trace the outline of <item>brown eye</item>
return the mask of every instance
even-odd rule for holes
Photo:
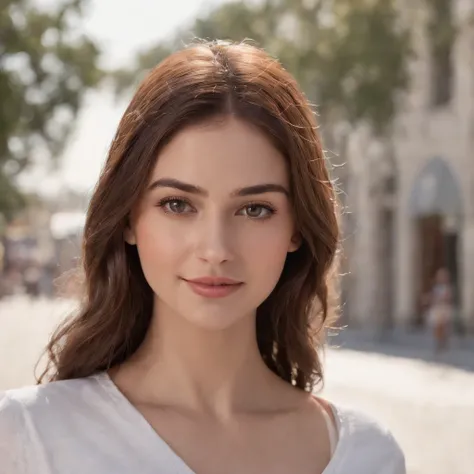
[[[261,206],[253,205],[246,207],[246,209],[247,215],[254,218],[259,217],[263,209]]]
[[[171,212],[176,213],[180,213],[185,212],[187,204],[186,202],[176,200],[175,201],[171,201],[168,203],[168,207]]]
[[[250,204],[243,209],[245,212],[246,217],[253,219],[264,219],[270,217],[274,212],[274,210],[267,206],[262,205],[258,204]]]
[[[160,202],[159,205],[166,213],[173,214],[183,214],[188,213],[193,211],[192,207],[187,201],[180,199],[173,198],[171,199],[165,199]]]

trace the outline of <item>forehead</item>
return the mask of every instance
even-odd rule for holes
[[[165,177],[174,178],[200,186],[210,191],[230,191],[235,188],[268,182],[288,185],[287,167],[284,158],[265,135],[255,127],[242,121],[231,118],[221,122],[211,122],[188,127],[179,132],[160,153],[151,178],[153,180]]]

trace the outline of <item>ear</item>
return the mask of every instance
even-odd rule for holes
[[[136,237],[134,232],[129,222],[128,222],[126,227],[124,231],[124,240],[130,245],[136,245]]]
[[[292,236],[289,247],[288,248],[288,252],[293,252],[297,251],[300,247],[302,243],[302,238],[300,233],[298,232]]]

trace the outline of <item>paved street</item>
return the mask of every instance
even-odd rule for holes
[[[327,387],[323,394],[333,401],[354,406],[374,416],[392,430],[405,452],[409,474],[474,474],[474,373],[439,365],[413,360],[348,350],[332,351],[327,356],[326,372],[327,376]]]
[[[474,474],[474,367],[474,351],[453,349],[453,354],[435,361],[419,348],[385,345],[358,341],[359,343],[346,343],[343,348],[328,350],[326,357],[326,386],[322,395],[336,402],[360,408],[390,427],[406,453],[409,474]],[[73,305],[68,301],[56,302],[40,301],[32,304],[21,297],[7,302],[0,302],[0,390],[23,385],[33,382],[33,365],[54,326]]]

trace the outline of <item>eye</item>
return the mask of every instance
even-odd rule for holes
[[[182,214],[186,213],[193,212],[192,206],[185,200],[178,198],[165,198],[160,201],[158,205],[166,212],[172,214]]]
[[[271,217],[275,213],[274,209],[267,205],[259,204],[250,204],[241,209],[244,211],[246,217],[253,219],[258,219],[262,220]]]

